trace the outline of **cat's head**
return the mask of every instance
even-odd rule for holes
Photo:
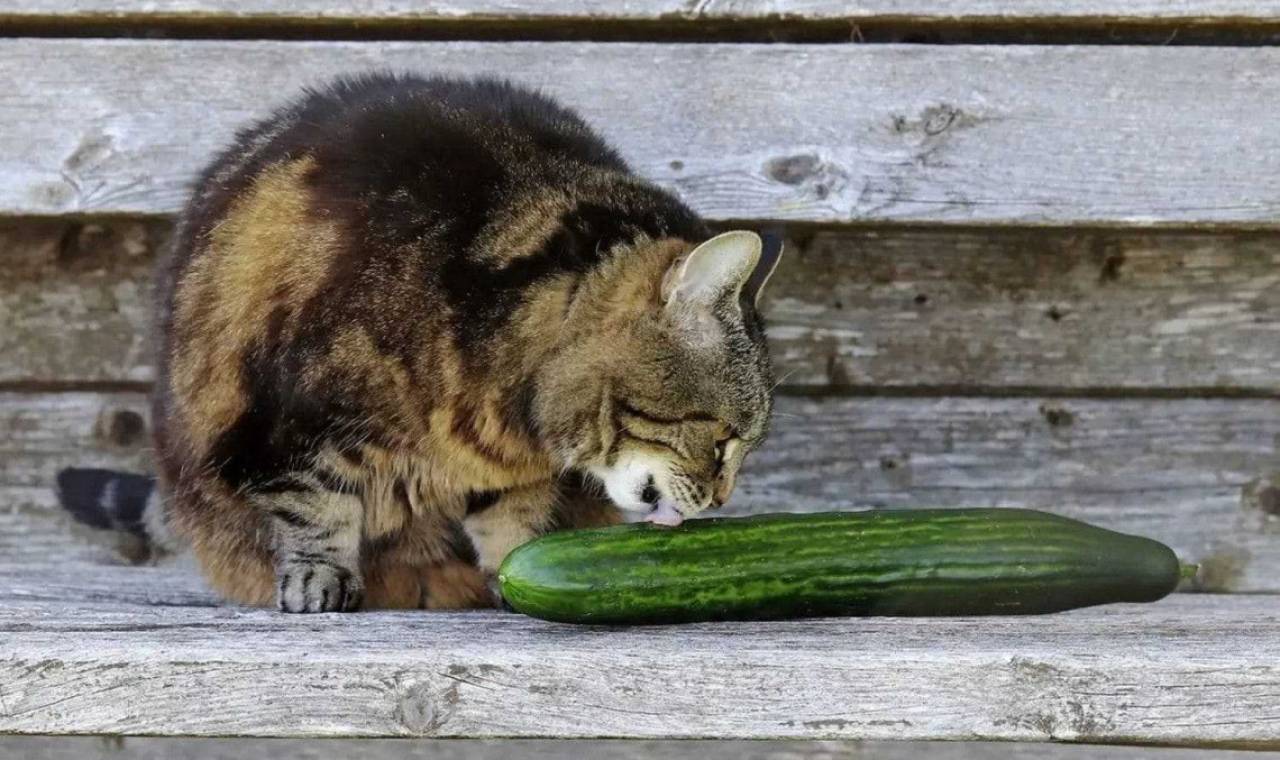
[[[570,339],[540,394],[545,429],[565,465],[595,475],[617,506],[644,514],[652,521],[672,524],[728,500],[744,458],[764,440],[772,407],[773,381],[762,322],[755,305],[781,254],[781,241],[766,246],[755,232],[727,232],[694,247],[682,241],[643,241],[591,274],[576,289],[565,320]]]

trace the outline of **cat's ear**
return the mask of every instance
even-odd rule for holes
[[[669,305],[676,304],[713,305],[730,296],[735,303],[756,270],[761,258],[763,244],[759,235],[749,231],[731,231],[716,236],[704,242],[671,265],[664,278],[661,291],[664,302]]]
[[[742,289],[742,297],[748,300],[753,304],[758,304],[762,291],[777,267],[783,253],[784,248],[782,236],[776,233],[767,233],[762,236],[762,251],[754,270]]]

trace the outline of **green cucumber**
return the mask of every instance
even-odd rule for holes
[[[1168,595],[1178,584],[1183,570],[1171,549],[1157,541],[1115,532],[1040,511],[1016,509],[925,509],[872,511],[689,520],[676,529],[640,524],[553,533],[520,546],[509,554],[498,572],[503,599],[516,611],[546,620],[598,624],[652,624],[725,620],[760,620],[828,616],[899,615],[924,616],[1037,614],[1115,602],[1151,602]]]

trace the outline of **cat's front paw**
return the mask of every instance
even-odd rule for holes
[[[345,568],[325,563],[296,562],[283,565],[278,571],[277,608],[288,613],[342,612],[358,610],[362,603],[364,594],[363,582],[359,575]]]

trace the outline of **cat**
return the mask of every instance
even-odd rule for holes
[[[59,477],[63,501],[83,520],[190,545],[210,585],[229,601],[299,613],[384,608],[490,606],[495,570],[511,548],[549,530],[620,523],[625,512],[668,526],[726,502],[746,456],[765,439],[771,412],[773,380],[758,301],[782,249],[743,229],[712,235],[703,221],[675,196],[638,177],[576,113],[541,94],[502,80],[372,74],[343,78],[311,91],[247,129],[199,177],[158,275],[158,379],[152,409],[159,480],[92,470],[68,470]]]

